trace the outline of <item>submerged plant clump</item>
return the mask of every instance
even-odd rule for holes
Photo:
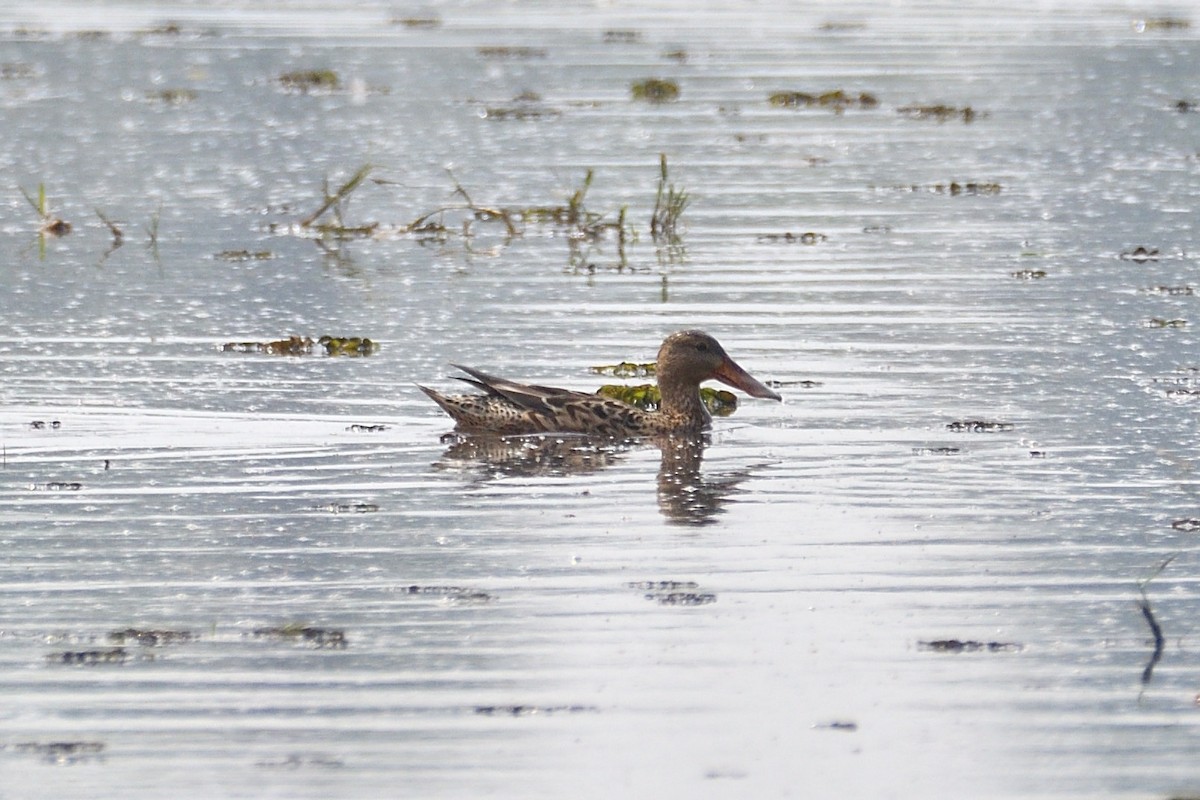
[[[652,411],[658,409],[661,403],[661,395],[658,387],[652,384],[630,385],[606,384],[597,389],[597,394],[619,400],[639,408]],[[730,416],[737,409],[737,398],[733,393],[725,390],[702,387],[700,391],[701,399],[712,414],[719,416]]]
[[[978,114],[971,106],[959,107],[940,104],[930,105],[911,105],[897,108],[897,113],[915,119],[930,119],[943,122],[959,119],[965,124],[969,124],[975,120]]]
[[[310,69],[306,70],[296,70],[283,73],[277,78],[281,87],[288,91],[303,93],[308,93],[318,91],[330,92],[339,89],[341,84],[338,74],[330,69]]]
[[[656,374],[656,363],[649,363],[622,362],[614,365],[591,366],[588,371],[594,374],[626,378],[631,377],[648,377]]]
[[[798,243],[808,245],[813,245],[825,242],[829,238],[824,234],[813,232],[807,232],[799,234],[795,234],[791,232],[786,232],[782,234],[761,234],[756,237],[758,242],[771,242]]]
[[[676,81],[667,79],[649,78],[631,83],[631,91],[633,99],[646,101],[654,103],[662,103],[677,100],[680,94],[680,89]]]
[[[253,637],[272,640],[305,642],[325,649],[344,649],[349,645],[343,630],[320,628],[297,623],[276,627],[258,628],[253,631]]]
[[[865,110],[875,108],[880,103],[875,95],[867,92],[851,93],[839,89],[820,93],[811,93],[799,91],[780,91],[772,93],[767,100],[771,106],[785,108],[823,108],[832,110],[836,113],[841,113],[847,109],[854,108]]]
[[[260,353],[285,356],[302,356],[312,354],[315,344],[324,347],[326,355],[366,356],[378,351],[378,345],[369,338],[359,337],[342,337],[322,336],[315,341],[310,337],[293,335],[285,339],[268,342],[226,342],[221,348],[223,352]]]

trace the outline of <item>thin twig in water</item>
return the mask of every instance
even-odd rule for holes
[[[1175,554],[1163,561],[1154,571],[1151,575],[1138,583],[1138,589],[1141,596],[1138,606],[1147,622],[1154,637],[1154,648],[1152,654],[1143,671],[1141,681],[1143,685],[1148,684],[1152,678],[1153,672],[1163,654],[1165,642],[1161,627],[1157,621],[1150,604],[1146,591],[1148,584],[1156,577],[1179,555]]]
[[[353,192],[357,189],[373,168],[371,164],[365,164],[347,181],[331,195],[326,187],[324,193],[325,197],[324,202],[314,213],[300,222],[301,227],[309,227],[329,209],[334,207],[340,219],[340,212],[336,207]]]

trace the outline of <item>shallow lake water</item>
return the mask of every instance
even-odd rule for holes
[[[1200,161],[1195,8],[1136,3],[473,3],[0,3],[0,545],[0,797],[1186,797],[1200,794],[1200,622],[1195,229]],[[415,386],[453,387],[451,361],[534,382],[590,390],[607,381],[589,367],[652,359],[664,334],[705,328],[785,402],[746,399],[685,459],[644,442],[442,440],[452,424]],[[282,355],[222,346],[295,337],[368,336],[378,347],[368,356]],[[674,240],[654,240],[649,223],[665,154],[670,184],[690,195]],[[338,206],[344,236],[304,221],[363,166],[368,176]],[[588,232],[549,215],[583,188],[582,209],[625,227]],[[652,77],[675,82],[677,98],[647,103],[631,86]],[[38,233],[54,218],[72,225],[65,237]]]

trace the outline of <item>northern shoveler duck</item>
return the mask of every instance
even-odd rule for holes
[[[673,333],[664,340],[657,357],[656,373],[662,400],[658,411],[646,411],[615,399],[564,389],[516,383],[467,367],[455,365],[472,377],[459,379],[483,389],[485,394],[447,396],[425,387],[419,387],[456,421],[458,431],[507,435],[538,433],[576,433],[615,437],[631,437],[703,431],[712,421],[698,391],[701,382],[712,378],[739,389],[754,397],[781,400],[780,396],[736,364],[713,337],[701,331],[691,330]]]

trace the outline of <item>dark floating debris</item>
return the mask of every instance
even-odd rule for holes
[[[1194,290],[1191,285],[1175,286],[1161,286],[1148,287],[1145,291],[1148,293],[1165,296],[1194,296]]]
[[[645,594],[644,599],[654,601],[661,605],[676,606],[697,606],[715,603],[717,599],[716,593],[676,592],[653,592]]]
[[[340,630],[321,628],[297,624],[278,627],[257,628],[253,632],[254,637],[274,640],[301,641],[312,644],[319,648],[332,649],[345,649],[348,644],[344,631]]]
[[[1037,269],[1024,269],[1010,273],[1011,277],[1021,280],[1038,280],[1046,278],[1048,273],[1046,271]]]
[[[657,386],[652,384],[629,385],[607,384],[597,389],[596,394],[616,399],[646,410],[656,410],[661,402],[661,395]],[[732,392],[703,386],[700,393],[702,400],[711,413],[718,416],[730,416],[737,409],[737,398]]]
[[[24,742],[17,742],[12,747],[14,752],[24,754],[32,754],[43,758],[48,761],[62,764],[73,763],[89,760],[103,753],[107,745],[99,741],[77,740],[78,741]]]
[[[487,716],[512,716],[517,717],[547,714],[599,713],[599,707],[587,705],[567,705],[551,706],[529,705],[476,705],[473,710],[475,714]]]
[[[922,456],[941,456],[958,455],[963,452],[961,448],[950,446],[943,446],[939,447],[916,447],[912,448],[913,455]]]
[[[603,32],[603,41],[610,44],[621,43],[635,43],[641,41],[641,34],[639,31],[630,29],[610,29]]]
[[[279,86],[288,91],[307,94],[314,92],[331,92],[337,90],[341,84],[340,79],[335,71],[328,69],[311,69],[307,70],[298,70],[282,73],[278,78]]]
[[[122,647],[74,651],[63,651],[49,654],[45,657],[49,663],[55,664],[91,666],[104,665],[120,665],[125,663],[128,657],[128,652]]]
[[[1178,531],[1185,531],[1189,533],[1193,533],[1200,530],[1200,519],[1190,518],[1184,519],[1178,519],[1171,523],[1171,527]]]
[[[6,62],[0,64],[0,80],[21,80],[33,78],[36,74],[32,66],[19,62]]]
[[[1022,644],[1011,642],[1001,642],[995,641],[985,642],[970,640],[947,639],[943,640],[921,641],[917,643],[919,649],[934,652],[955,653],[984,651],[989,652],[1018,652],[1024,649]]]
[[[988,420],[969,419],[951,422],[946,424],[946,429],[953,432],[982,433],[1007,432],[1015,429],[1014,423]]]
[[[1132,261],[1138,263],[1145,263],[1151,261],[1158,261],[1160,253],[1159,249],[1155,247],[1139,246],[1131,250],[1121,252],[1119,256],[1122,260]]]
[[[27,424],[31,429],[38,430],[43,430],[48,428],[54,430],[60,429],[62,424],[60,420],[52,420],[48,422],[43,420],[34,420]]]
[[[257,251],[243,250],[225,250],[214,254],[214,258],[221,260],[235,262],[269,260],[275,258],[275,254],[269,250]]]
[[[515,97],[509,106],[489,106],[485,108],[484,113],[485,118],[495,120],[532,120],[559,117],[562,113],[557,109],[551,108],[542,104],[540,95],[532,92],[524,92]]]
[[[640,581],[628,582],[624,585],[629,588],[641,591],[675,591],[685,589],[694,589],[699,588],[699,584],[691,581],[680,581],[664,580],[662,581]]]
[[[677,100],[680,94],[680,89],[676,81],[668,79],[650,78],[636,81],[631,84],[631,92],[633,99],[656,103],[662,103]]]
[[[293,770],[307,768],[340,769],[346,764],[338,758],[320,755],[290,754],[280,759],[268,759],[255,762],[255,767],[269,769],[286,769]]]
[[[768,98],[769,104],[775,107],[786,108],[820,108],[829,109],[840,114],[849,108],[872,109],[878,106],[879,102],[875,95],[866,92],[852,93],[840,89],[815,94],[798,91],[780,91],[772,93]]]
[[[959,196],[963,195],[972,196],[980,196],[997,195],[1002,192],[1002,185],[994,182],[964,182],[952,181],[948,183],[898,185],[887,187],[877,187],[878,189],[904,192],[948,194],[952,196]]]
[[[832,722],[818,724],[813,727],[817,728],[848,732],[853,732],[857,731],[858,727],[857,723],[852,721],[830,721]]]
[[[1155,329],[1164,328],[1179,329],[1187,326],[1187,321],[1183,319],[1179,319],[1151,318],[1144,323],[1144,327]]]
[[[69,482],[53,481],[40,484],[31,484],[30,489],[34,491],[79,491],[83,489],[83,484],[80,482]]]
[[[778,388],[795,387],[805,389],[812,389],[824,385],[822,382],[808,379],[790,381],[770,380],[765,382],[770,388]]]
[[[172,630],[156,630],[129,628],[128,629],[109,632],[107,636],[108,640],[119,644],[136,644],[144,646],[156,646],[191,643],[197,641],[198,636],[190,631]]]
[[[384,424],[361,424],[355,423],[347,427],[346,430],[350,432],[361,432],[370,433],[381,432],[387,430],[388,426]]]
[[[1180,99],[1171,106],[1174,110],[1180,113],[1192,113],[1196,111],[1200,108],[1196,102]]]
[[[897,108],[899,114],[915,119],[932,119],[942,123],[956,119],[961,119],[964,124],[968,124],[974,121],[980,115],[972,107],[968,106],[962,108],[939,104],[932,105],[910,105]]]
[[[406,587],[400,587],[399,592],[414,595],[424,595],[444,597],[451,600],[469,602],[489,602],[496,599],[494,596],[482,591],[455,586],[448,586],[432,585],[428,586],[418,585],[411,585]]]
[[[798,243],[808,245],[813,245],[826,242],[828,238],[825,234],[813,232],[808,232],[797,234],[790,232],[786,232],[782,234],[761,234],[756,237],[757,241],[762,242],[771,242]]]

